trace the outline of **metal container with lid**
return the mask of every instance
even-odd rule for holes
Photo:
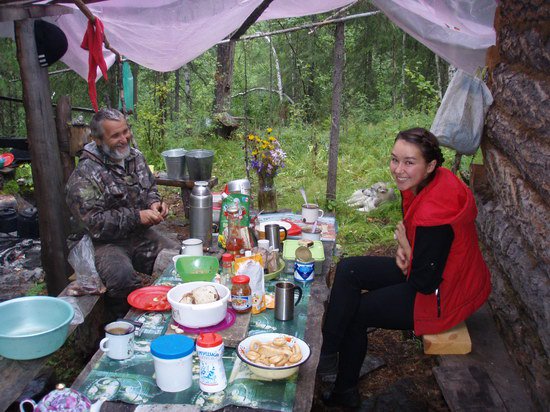
[[[190,197],[190,237],[201,239],[205,247],[209,247],[212,242],[212,210],[213,206],[212,195],[208,187],[208,182],[204,181],[195,181]]]
[[[37,208],[33,207],[29,207],[20,211],[17,217],[17,230],[19,238],[30,238],[35,239],[39,238],[39,233],[38,212]]]
[[[17,213],[15,209],[11,207],[8,207],[0,209],[0,232],[8,233],[17,231]]]

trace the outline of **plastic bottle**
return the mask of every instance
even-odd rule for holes
[[[221,281],[220,283],[229,288],[231,288],[231,280],[233,273],[233,256],[229,253],[224,253],[222,256],[222,262]]]
[[[231,207],[227,209],[228,228],[228,232],[226,242],[226,249],[228,253],[232,254],[234,258],[239,257],[243,255],[242,251],[244,246],[244,242],[241,235],[240,231],[241,227],[239,224],[239,211],[237,207]]]
[[[200,363],[199,385],[201,390],[205,392],[218,392],[224,390],[227,385],[225,369],[223,362],[224,345],[221,335],[214,333],[201,333],[197,339],[196,344],[196,348]]]

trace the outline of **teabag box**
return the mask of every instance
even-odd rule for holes
[[[283,242],[283,258],[285,262],[285,273],[293,273],[294,269],[294,265],[296,258],[295,256],[296,250],[299,246],[303,246],[303,241],[292,239],[288,239]],[[319,276],[322,272],[322,268],[325,258],[324,249],[322,241],[313,241],[313,245],[309,247],[311,253],[314,260],[314,273]]]

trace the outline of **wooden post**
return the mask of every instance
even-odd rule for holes
[[[58,104],[56,108],[56,125],[57,137],[60,153],[61,161],[63,172],[63,185],[65,185],[75,168],[75,161],[70,152],[69,125],[71,121],[71,101],[69,96],[61,96],[58,101]]]
[[[55,128],[54,115],[50,95],[49,81],[46,69],[39,66],[34,35],[34,20],[30,19],[15,21],[15,32],[18,60],[22,83],[24,105],[26,113],[26,125],[32,165],[32,172],[36,195],[39,217],[42,265],[45,272],[48,291],[50,295],[57,296],[67,284],[67,257],[68,253],[64,233],[64,221],[61,217],[65,206],[61,163]]]
[[[329,157],[326,197],[326,201],[335,200],[336,196],[337,173],[338,159],[339,136],[340,116],[342,108],[343,72],[345,56],[344,41],[344,23],[341,22],[336,25],[335,35],[333,81],[332,106],[332,116],[330,136]]]

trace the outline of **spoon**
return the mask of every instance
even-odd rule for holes
[[[306,207],[308,204],[306,194],[304,188],[300,188],[300,191],[304,200]]]
[[[315,234],[316,232],[318,221],[315,221],[312,228],[312,234]]]

